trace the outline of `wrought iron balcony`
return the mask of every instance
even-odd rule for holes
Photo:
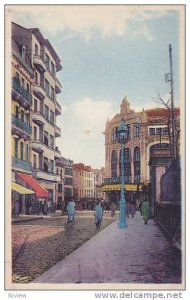
[[[32,127],[30,126],[26,123],[16,117],[17,116],[12,115],[12,125],[16,126],[17,128],[22,130],[25,133],[29,135],[31,135],[32,131]]]
[[[13,78],[12,81],[13,96],[15,94],[16,98],[17,97],[28,105],[31,106],[32,104],[32,95],[20,85],[19,80],[17,78]]]
[[[28,161],[23,160],[19,159],[16,157],[12,157],[12,166],[15,167],[16,167],[23,170],[27,171],[31,171],[31,163]]]

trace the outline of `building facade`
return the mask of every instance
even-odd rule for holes
[[[112,120],[106,122],[105,137],[105,181],[103,189],[106,193],[106,196],[109,201],[119,201],[120,196],[121,180],[121,144],[118,143],[117,136],[117,129],[121,121],[124,120],[127,127],[128,140],[125,144],[124,151],[124,172],[126,196],[127,199],[135,198],[140,200],[144,195],[148,189],[148,185],[150,181],[150,169],[149,162],[152,149],[161,148],[170,149],[170,136],[168,124],[169,116],[169,111],[163,108],[158,108],[136,112],[130,108],[130,103],[125,96],[120,106],[120,113],[116,114]],[[179,120],[179,110],[177,110],[177,117]]]
[[[80,200],[84,198],[89,198],[93,199],[95,197],[95,193],[94,176],[92,169],[90,166],[85,166],[83,163],[73,164],[74,178],[74,197],[76,200]]]
[[[61,91],[61,85],[56,74],[62,68],[60,60],[53,47],[48,40],[44,38],[39,29],[35,28],[27,29],[17,24],[12,23],[12,36],[15,44],[20,51],[22,60],[28,62],[28,69],[21,76],[17,69],[14,55],[13,62],[13,72],[12,76],[14,93],[20,89],[24,99],[24,109],[20,99],[15,102],[15,95],[13,100],[12,111],[13,115],[12,119],[12,123],[16,124],[21,127],[21,121],[25,123],[22,127],[25,133],[22,141],[13,140],[12,143],[15,153],[13,155],[13,164],[18,163],[18,159],[22,160],[25,154],[25,166],[22,171],[30,173],[35,180],[48,192],[48,205],[53,207],[55,200],[56,183],[60,181],[60,176],[56,174],[55,163],[55,159],[61,157],[61,153],[56,146],[56,138],[61,137],[61,130],[56,124],[56,119],[61,113],[61,107],[58,102],[57,96]],[[20,150],[20,157],[15,157]],[[20,87],[18,83],[18,77],[20,82]],[[20,120],[17,120],[20,113]],[[14,132],[13,133],[14,140]]]
[[[12,81],[11,94],[12,98],[11,105],[11,128],[12,166],[12,182],[16,182],[16,172],[24,172],[27,174],[32,174],[31,163],[31,159],[32,153],[31,148],[32,126],[32,120],[31,116],[32,106],[32,90],[33,74],[33,70],[29,62],[26,57],[26,50],[24,45],[20,46],[16,41],[16,40],[12,38]],[[17,200],[19,204],[19,212],[24,213],[28,211],[28,205],[26,205],[28,195],[20,194],[14,190],[12,192],[12,211],[14,216],[14,208]]]
[[[105,194],[102,190],[102,186],[104,182],[105,178],[105,168],[100,168],[102,169],[93,169],[94,179],[94,186],[95,194],[95,198],[97,198],[105,200]]]

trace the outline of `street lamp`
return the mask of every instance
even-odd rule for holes
[[[122,119],[119,126],[117,130],[117,139],[118,141],[121,145],[121,186],[120,203],[119,222],[118,227],[121,228],[125,228],[127,227],[126,218],[126,205],[124,191],[124,144],[127,142],[128,138],[128,129],[126,125],[124,120]]]

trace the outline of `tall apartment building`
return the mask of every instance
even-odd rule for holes
[[[95,197],[95,193],[94,176],[92,169],[90,166],[85,166],[83,163],[73,164],[74,179],[73,187],[74,185],[74,198],[78,200],[82,199],[83,198],[93,198]]]
[[[115,114],[114,118],[106,123],[105,136],[105,183],[103,189],[106,193],[107,198],[111,201],[119,201],[121,185],[121,144],[118,143],[117,138],[117,129],[122,119],[124,120],[128,131],[128,140],[125,145],[124,152],[124,173],[126,197],[130,198],[134,196],[135,194],[139,196],[139,192],[144,191],[150,180],[150,168],[149,163],[152,151],[156,149],[164,148],[170,152],[170,146],[168,125],[169,117],[169,111],[163,108],[158,108],[146,110],[142,109],[142,112],[136,112],[130,108],[130,103],[125,96],[120,106],[120,113]],[[179,127],[179,118],[180,112],[178,108],[175,111],[177,127]]]
[[[60,176],[56,174],[55,165],[55,159],[61,157],[61,154],[56,147],[56,138],[61,136],[61,129],[56,124],[56,117],[61,114],[61,107],[58,102],[57,96],[61,91],[61,85],[56,75],[57,72],[61,70],[62,67],[58,56],[49,40],[45,39],[38,28],[31,28],[27,29],[17,24],[12,23],[12,37],[17,44],[19,49],[22,49],[22,52],[30,68],[33,72],[33,81],[26,80],[26,88],[30,94],[30,109],[32,109],[31,115],[32,135],[31,134],[31,127],[29,128],[31,140],[30,149],[30,159],[32,175],[45,190],[48,191],[48,201],[51,206],[55,200],[55,191],[56,183],[60,181]],[[32,83],[32,88],[30,91],[30,86]],[[24,176],[21,180],[25,180]]]
[[[11,105],[11,129],[12,137],[11,135],[12,157],[12,182],[16,182],[16,173],[24,172],[27,174],[32,174],[31,165],[31,154],[32,156],[31,147],[32,125],[31,115],[32,103],[32,90],[33,70],[31,66],[29,61],[26,56],[26,49],[24,45],[19,45],[13,37],[12,39],[11,47],[12,49],[12,57],[11,61],[12,65],[12,81],[11,94],[12,98]],[[19,201],[19,208],[20,212],[27,212],[28,208],[25,204],[25,198],[27,198],[27,195],[21,193],[22,188],[18,184],[14,184],[12,190],[12,207],[14,212],[14,206],[17,200]]]

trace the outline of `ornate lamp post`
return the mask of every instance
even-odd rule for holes
[[[128,138],[128,129],[123,119],[122,119],[119,126],[117,130],[117,139],[118,141],[121,145],[121,188],[120,203],[119,222],[118,227],[121,228],[125,228],[127,227],[126,216],[126,205],[124,191],[124,144],[127,142]]]

